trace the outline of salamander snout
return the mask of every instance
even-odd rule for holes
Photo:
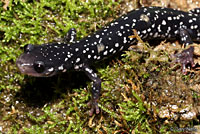
[[[55,74],[55,70],[54,68],[45,66],[45,63],[43,61],[37,60],[32,56],[29,54],[25,54],[27,53],[23,54],[17,59],[16,64],[19,69],[21,73],[26,74],[31,76],[40,77],[47,77],[51,76]]]

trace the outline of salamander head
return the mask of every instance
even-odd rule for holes
[[[48,44],[50,45],[47,44],[39,46],[40,45],[33,45],[29,44],[24,47],[24,53],[17,59],[16,63],[21,73],[26,74],[31,76],[40,77],[47,77],[52,76],[56,74],[60,71],[66,71],[66,65],[64,65],[64,57],[66,57],[66,53],[67,47],[62,44]]]

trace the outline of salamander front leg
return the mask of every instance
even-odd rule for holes
[[[176,58],[175,62],[181,63],[182,67],[182,70],[183,74],[186,74],[186,66],[187,64],[191,64],[192,68],[193,67],[195,66],[193,57],[194,51],[194,47],[192,46],[188,48],[189,49],[184,50],[180,53],[174,55]],[[188,45],[193,43],[192,38],[191,40],[191,35],[189,35],[193,33],[192,32],[186,29],[181,28],[179,31],[180,40],[183,45],[184,43],[184,46],[188,46]]]
[[[86,65],[83,69],[83,70],[86,74],[92,81],[92,88],[91,92],[92,94],[92,98],[89,103],[89,105],[91,108],[90,112],[89,113],[90,116],[92,116],[94,111],[96,111],[96,115],[97,114],[101,111],[100,110],[98,106],[98,102],[101,90],[101,80],[93,70],[87,66]]]
[[[64,42],[67,43],[71,43],[75,41],[76,41],[76,29],[74,28],[73,28],[69,29],[69,30],[65,36],[64,38]]]

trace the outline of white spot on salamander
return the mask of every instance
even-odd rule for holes
[[[54,68],[52,67],[53,68],[49,68],[48,71],[50,72],[54,71]]]
[[[63,65],[62,65],[58,67],[58,70],[63,70],[63,68],[64,70]]]
[[[108,51],[106,50],[103,54],[103,55],[107,55]]]
[[[119,43],[115,43],[115,47],[119,47]]]
[[[96,38],[99,38],[100,36],[101,35],[96,35]]]
[[[91,55],[88,55],[88,59],[92,58],[91,57]]]
[[[76,52],[79,51],[79,48],[76,48],[75,50]]]
[[[80,60],[80,58],[77,58],[76,61],[77,64]]]
[[[162,25],[166,25],[166,21],[164,19],[162,22]]]

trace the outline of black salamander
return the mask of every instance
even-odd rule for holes
[[[181,11],[169,8],[153,7],[145,7],[131,11],[127,14],[122,16],[103,28],[92,34],[76,42],[76,30],[73,28],[69,30],[65,38],[65,42],[61,43],[62,42],[51,43],[39,45],[26,45],[24,49],[25,51],[16,61],[18,67],[21,72],[28,75],[39,77],[48,77],[56,74],[59,72],[64,72],[70,69],[73,69],[79,71],[84,71],[86,75],[90,78],[93,83],[92,88],[92,98],[90,102],[91,107],[90,115],[92,115],[94,111],[98,114],[100,111],[98,105],[98,100],[100,95],[101,87],[101,79],[97,75],[90,67],[91,64],[104,58],[112,55],[120,51],[125,50],[131,45],[135,44],[137,40],[133,38],[129,38],[133,33],[133,29],[135,29],[140,37],[144,40],[148,40],[157,38],[170,39],[177,39],[186,46],[193,43],[193,41],[197,41],[200,40],[200,9],[198,8],[192,10],[188,12]],[[194,47],[190,47],[177,55],[177,59],[176,61],[181,63],[183,72],[185,72],[185,66],[189,63],[194,67],[193,56]]]

